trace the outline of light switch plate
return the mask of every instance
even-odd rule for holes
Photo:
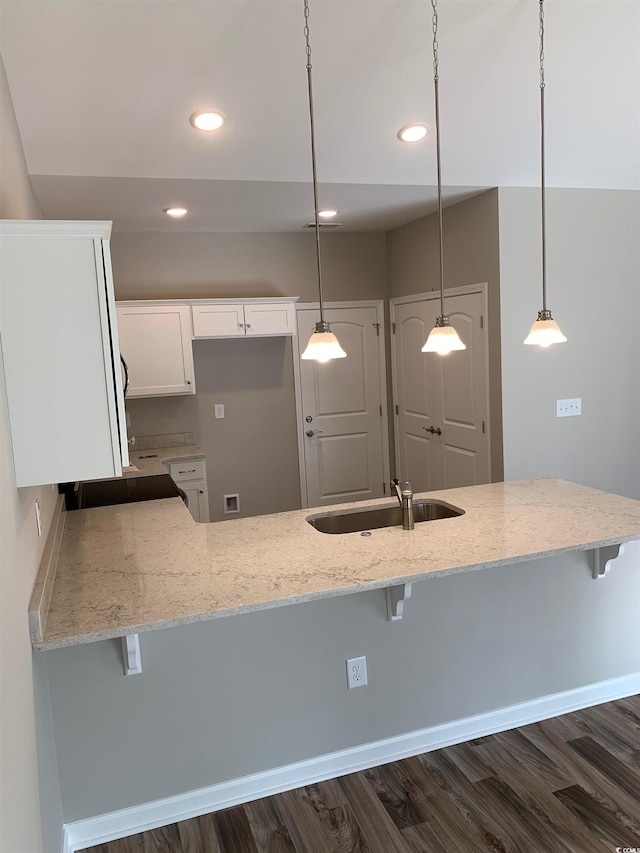
[[[582,402],[581,398],[573,398],[569,399],[556,400],[556,417],[566,417],[581,416],[581,406]]]
[[[224,419],[225,416],[224,411],[224,404],[214,404],[214,415],[215,419]]]

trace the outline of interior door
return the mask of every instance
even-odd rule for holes
[[[441,408],[439,394],[439,366],[435,359],[426,358],[420,350],[435,322],[438,311],[434,301],[422,301],[397,305],[394,314],[395,330],[393,337],[394,355],[394,391],[397,402],[395,424],[396,437],[397,473],[402,482],[410,481],[415,492],[443,487],[444,477],[442,452],[434,431],[441,418]]]
[[[393,337],[394,359],[394,382],[397,410],[395,422],[397,467],[401,479],[410,481],[416,492],[484,483],[490,480],[487,420],[487,374],[485,348],[484,295],[479,292],[446,296],[446,308],[450,321],[466,346],[466,350],[454,352],[442,357],[432,353],[422,353],[421,348],[440,311],[439,296],[394,304],[392,308],[396,331]]]
[[[379,365],[380,330],[376,307],[327,308],[324,315],[348,356],[322,364],[312,361],[300,361],[302,412],[304,432],[304,462],[306,473],[308,507],[381,497],[386,490],[383,442],[383,414],[386,410],[381,391],[383,386]],[[318,309],[299,308],[297,312],[300,353],[304,350],[319,315]]]

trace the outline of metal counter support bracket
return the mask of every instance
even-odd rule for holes
[[[412,589],[412,583],[407,583],[386,588],[387,618],[388,621],[397,621],[402,620],[403,616],[404,604],[411,597]]]
[[[624,553],[625,547],[625,543],[618,543],[613,545],[596,548],[590,551],[591,564],[592,570],[592,578],[596,580],[605,577],[614,562]]]
[[[138,633],[122,637],[122,645],[124,669],[125,676],[133,675],[142,673],[140,646]]]

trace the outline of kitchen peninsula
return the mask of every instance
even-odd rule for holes
[[[406,584],[430,578],[543,558],[571,551],[594,551],[640,538],[640,502],[556,479],[537,479],[462,488],[430,493],[427,498],[443,501],[465,511],[461,516],[416,525],[412,532],[393,527],[374,530],[367,537],[357,533],[327,536],[306,522],[313,515],[380,505],[380,500],[319,509],[309,509],[209,524],[195,524],[179,498],[85,510],[61,515],[42,565],[53,580],[50,595],[40,597],[46,612],[30,614],[34,650],[54,649],[297,603]],[[594,571],[595,577],[604,570],[603,561]],[[592,571],[585,558],[586,578]]]

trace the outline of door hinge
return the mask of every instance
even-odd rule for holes
[[[383,482],[383,494],[387,495],[386,494],[386,482]]]
[[[483,329],[484,327],[484,319],[483,315],[480,315],[480,328]]]
[[[376,329],[376,333],[379,338],[380,335],[380,323],[376,323],[378,322],[372,324]]]
[[[391,324],[392,333],[395,334],[396,332],[396,324],[397,323],[393,322]]]
[[[482,421],[482,433],[485,434],[486,430],[485,425],[485,421]]]
[[[399,415],[399,408],[398,404],[395,404],[395,411],[396,415]]]
[[[379,406],[380,417],[381,416],[382,418],[383,412],[383,408],[381,403]]]

